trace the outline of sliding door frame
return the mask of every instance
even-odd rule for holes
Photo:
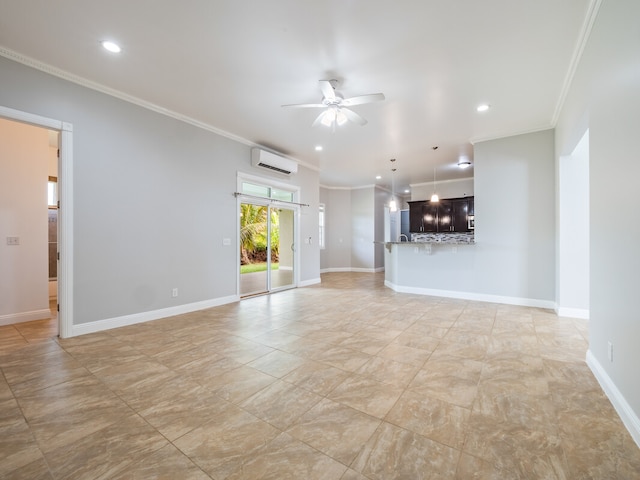
[[[241,203],[248,203],[267,206],[268,210],[269,224],[270,226],[270,208],[284,208],[293,210],[294,214],[294,230],[293,283],[291,287],[284,287],[273,290],[271,288],[270,271],[267,272],[268,279],[267,284],[267,293],[298,287],[300,275],[300,216],[301,206],[298,202],[300,197],[300,187],[286,183],[267,177],[238,172],[237,175],[236,205],[237,217],[237,227],[236,258],[238,263],[236,285],[236,291],[239,298],[241,297],[240,280],[240,270],[239,265],[240,259],[240,223]],[[251,183],[271,188],[288,191],[293,193],[293,202],[280,201],[272,198],[258,198],[254,196],[242,194],[242,186],[243,182]],[[268,253],[270,256],[270,248]]]

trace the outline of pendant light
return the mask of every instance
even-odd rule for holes
[[[436,169],[434,166],[434,180],[433,193],[430,201],[433,203],[437,203],[439,202],[439,198],[437,193],[436,192]]]
[[[390,212],[396,212],[398,209],[394,194],[394,176],[396,169],[397,168],[393,168],[391,169],[392,173],[392,184],[391,199],[389,203],[389,208]],[[393,166],[396,159],[392,159],[390,160],[392,164]]]

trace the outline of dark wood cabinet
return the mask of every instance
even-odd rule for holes
[[[422,212],[423,232],[438,232],[438,205],[434,204],[430,202],[424,202],[421,209]]]
[[[468,227],[469,203],[468,199],[457,199],[452,201],[453,213],[452,232],[465,232],[469,231]]]
[[[419,202],[409,202],[409,225],[411,233],[421,233],[424,231],[423,224],[423,218],[422,207],[425,202],[421,201]]]
[[[473,197],[462,197],[464,198],[442,199],[436,203],[428,201],[419,201],[409,202],[410,210],[410,231],[413,233],[442,233],[469,232],[474,230],[469,228],[468,216],[473,214]]]

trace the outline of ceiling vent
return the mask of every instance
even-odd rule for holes
[[[252,148],[251,153],[252,166],[264,168],[283,174],[288,175],[296,173],[299,165],[294,161],[272,153],[258,148]]]

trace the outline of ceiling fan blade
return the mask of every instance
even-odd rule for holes
[[[384,100],[385,98],[384,94],[380,93],[372,94],[363,95],[352,97],[345,99],[341,102],[341,105],[346,106],[351,106],[380,101]]]
[[[348,120],[359,125],[363,126],[367,124],[367,120],[355,112],[351,110],[345,108],[341,108],[340,111],[341,112],[346,116]]]
[[[319,83],[320,88],[325,99],[329,101],[335,101],[336,98],[334,89],[330,82],[326,80],[320,80]]]
[[[326,105],[322,104],[285,104],[287,105],[280,105],[283,107],[306,108],[326,108]]]
[[[326,111],[322,111],[324,112],[321,112],[312,124],[312,127],[316,127],[316,126],[320,125],[326,113]]]

